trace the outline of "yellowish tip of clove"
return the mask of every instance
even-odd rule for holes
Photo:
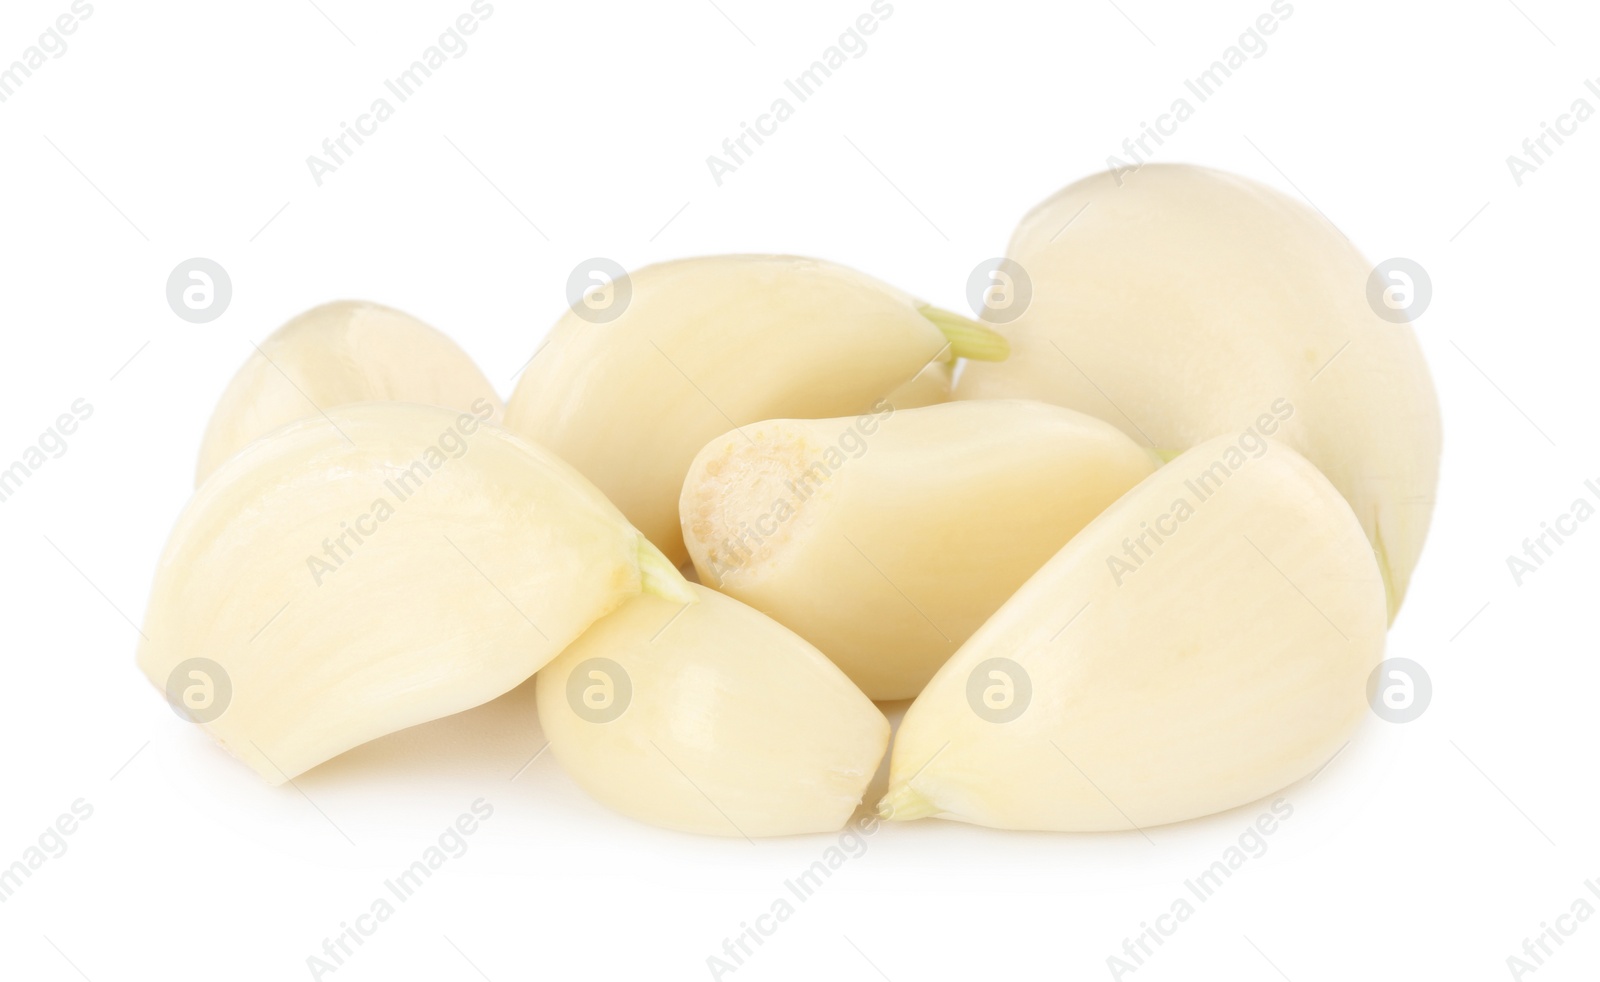
[[[983,361],[1003,361],[1010,355],[1010,346],[1004,337],[989,327],[973,319],[929,305],[918,307],[919,312],[939,329],[949,343],[951,356]]]

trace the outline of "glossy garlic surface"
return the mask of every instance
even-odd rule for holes
[[[524,681],[599,618],[644,589],[688,600],[688,584],[593,486],[557,457],[476,416],[401,402],[343,407],[279,430],[230,459],[203,485],[177,522],[157,569],[137,662],[151,682],[187,707],[228,750],[275,784],[350,748],[382,735],[486,702]]]
[[[801,638],[759,612],[703,586],[692,587],[699,602],[689,605],[646,596],[633,599],[590,629],[537,676],[539,719],[556,757],[580,785],[614,810],[657,826],[712,835],[753,837],[836,831],[850,819],[881,762],[890,736],[887,719],[828,659]]]
[[[1178,457],[1123,497],[1057,553],[943,667],[908,711],[897,734],[884,813],[898,819],[935,816],[1001,828],[1072,831],[1129,830],[1200,817],[1257,800],[1309,774],[1333,755],[1367,712],[1366,681],[1382,657],[1387,621],[1381,576],[1363,532],[1337,490],[1307,460],[1278,443],[1237,436],[1208,440]]]
[[[690,468],[679,505],[684,534],[700,580],[769,614],[815,644],[876,701],[913,698],[954,651],[1038,568],[1088,522],[1157,467],[1159,460],[1107,422],[1060,407],[1024,399],[955,403],[827,420],[769,420],[724,434],[704,447]]]
[[[1345,496],[1377,552],[1388,585],[1390,618],[1400,606],[1430,524],[1439,470],[1442,425],[1431,377],[1411,325],[1381,318],[1368,297],[1373,264],[1314,209],[1252,180],[1190,165],[1147,165],[1132,174],[1098,174],[1073,184],[1034,208],[1018,225],[1006,253],[1031,280],[1031,296],[1017,318],[996,327],[1011,341],[1014,355],[1002,364],[969,363],[957,385],[957,398],[1039,398],[1101,417],[1148,446],[1175,451],[1249,426],[1283,400],[1293,409],[1272,435],[1311,460]]]
[[[842,416],[866,411],[897,392],[920,403],[939,398],[939,377],[923,375],[925,368],[960,354],[1003,358],[1005,343],[980,325],[921,305],[907,294],[852,269],[817,260],[785,256],[725,256],[683,260],[650,266],[628,274],[627,300],[615,317],[596,323],[574,308],[553,326],[548,342],[525,370],[507,408],[506,425],[562,455],[600,487],[675,563],[688,560],[678,525],[678,494],[692,458],[707,441],[733,427],[773,418]]]

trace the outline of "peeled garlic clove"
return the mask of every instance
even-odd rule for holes
[[[1207,815],[1259,799],[1314,771],[1335,753],[1367,710],[1365,683],[1382,656],[1386,626],[1383,585],[1370,548],[1351,510],[1331,484],[1304,458],[1271,441],[1224,437],[1204,442],[1176,458],[1113,505],[1044,565],[943,667],[908,711],[897,734],[883,815],[901,819],[936,816],[1001,828],[1083,831],[1141,828]]]
[[[367,302],[341,301],[318,306],[295,317],[264,340],[235,375],[214,410],[202,444],[196,479],[197,487],[223,462],[251,442],[281,426],[346,404],[377,401],[414,402],[483,415],[484,405],[496,419],[504,408],[492,386],[464,351],[442,333],[402,312]]]
[[[272,783],[282,782],[345,750],[388,733],[484,703],[527,679],[596,620],[642,590],[684,601],[693,598],[681,576],[592,485],[554,455],[475,416],[400,402],[343,407],[281,429],[230,459],[203,485],[179,519],[157,570],[138,657],[140,669],[159,689],[184,692],[184,708],[226,748]],[[190,677],[203,687],[198,705],[189,701]]]
[[[677,563],[687,558],[678,528],[677,496],[693,455],[709,440],[728,429],[768,418],[845,416],[866,411],[935,362],[967,357],[1005,357],[1004,340],[975,322],[918,303],[911,297],[854,270],[816,260],[781,256],[728,256],[675,261],[630,273],[628,301],[614,319],[591,324],[589,311],[571,310],[553,327],[547,344],[525,371],[507,408],[507,426],[560,453],[600,487],[636,526]]]
[[[680,506],[684,536],[700,580],[774,617],[824,651],[871,699],[912,699],[955,650],[1034,572],[1089,521],[1156,468],[1158,460],[1107,422],[1034,400],[996,400],[953,403],[844,419],[763,421],[717,437],[696,456],[684,484]]]
[[[850,818],[883,758],[890,732],[886,718],[827,658],[796,635],[755,610],[705,587],[693,586],[699,602],[691,606],[653,597],[638,597],[592,627],[536,677],[539,719],[555,756],[578,783],[601,802],[630,817],[664,828],[715,835],[757,837],[840,830]]]
[[[1004,364],[969,364],[957,386],[957,398],[1039,398],[1105,418],[1145,444],[1180,451],[1219,434],[1238,432],[1285,406],[1292,410],[1273,435],[1311,460],[1346,497],[1378,554],[1389,591],[1390,617],[1398,610],[1426,536],[1434,501],[1441,445],[1439,410],[1429,372],[1410,324],[1381,319],[1368,302],[1369,264],[1342,234],[1312,209],[1262,185],[1228,174],[1186,165],[1147,165],[1128,175],[1100,174],[1075,183],[1035,208],[1018,226],[1007,252],[1031,280],[1031,298],[1021,315],[1002,327],[1015,352]]]

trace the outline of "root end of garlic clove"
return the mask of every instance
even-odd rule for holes
[[[768,614],[828,655],[871,699],[913,699],[950,655],[1045,562],[1104,509],[1160,466],[1157,459],[1114,426],[1080,413],[1036,401],[992,400],[952,403],[853,419],[771,420],[709,443],[690,466],[679,505],[685,542],[703,581]]]
[[[978,321],[929,305],[922,305],[917,310],[938,328],[950,345],[950,358],[960,357],[984,361],[1002,361],[1008,358],[1011,346],[1002,335]]]

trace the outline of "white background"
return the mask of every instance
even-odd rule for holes
[[[868,8],[868,0],[496,4],[471,42],[319,188],[304,163],[468,7],[468,2],[95,3],[67,48],[0,106],[0,460],[9,465],[78,397],[94,416],[0,510],[4,608],[0,716],[0,866],[15,860],[78,798],[94,813],[0,910],[0,976],[27,980],[308,979],[307,961],[478,797],[493,803],[493,819],[332,977],[342,979],[710,978],[707,961],[834,840],[828,836],[751,843],[664,833],[616,816],[584,797],[547,753],[512,779],[543,744],[526,687],[487,707],[380,741],[272,790],[170,711],[132,664],[154,562],[186,496],[206,415],[249,346],[299,310],[336,297],[369,298],[405,309],[452,334],[503,389],[561,311],[568,272],[594,254],[634,267],[666,258],[739,250],[814,254],[858,267],[955,310],[973,265],[999,253],[1020,214],[1060,186],[1097,169],[1268,8],[1268,2],[896,3],[870,42],[719,188],[705,162]],[[1434,530],[1388,650],[1428,667],[1434,703],[1415,723],[1370,722],[1319,777],[1286,790],[1294,815],[1131,979],[1495,979],[1513,976],[1505,961],[1600,878],[1595,781],[1597,521],[1589,523],[1519,588],[1505,562],[1600,476],[1593,430],[1600,119],[1589,121],[1518,187],[1505,159],[1578,98],[1600,73],[1599,11],[1553,0],[1294,2],[1291,19],[1156,155],[1231,169],[1311,200],[1374,260],[1407,255],[1430,271],[1435,297],[1417,326],[1443,402],[1447,449]],[[1264,804],[1140,836],[1013,834],[932,821],[884,828],[731,977],[739,979],[1111,978],[1106,962],[1265,810]],[[167,273],[190,256],[212,257],[232,274],[233,304],[212,324],[185,324],[165,304]],[[0,65],[20,55],[69,3],[9,0],[0,9]],[[1579,927],[1534,978],[1591,979],[1600,965],[1600,917]]]

